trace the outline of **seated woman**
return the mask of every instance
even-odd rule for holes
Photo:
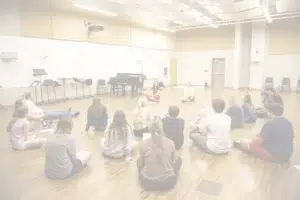
[[[14,113],[14,117],[10,122],[7,128],[7,130],[10,134],[10,142],[14,150],[19,150],[21,151],[29,149],[40,148],[46,142],[46,138],[35,139],[35,138],[34,134],[29,132],[30,127],[30,123],[27,119],[28,109],[26,106],[19,106]]]
[[[212,101],[212,105],[214,112],[214,114],[209,115],[205,117],[201,120],[197,126],[197,129],[192,130],[190,137],[194,144],[204,151],[209,153],[218,154],[223,154],[228,153],[232,146],[230,131],[231,123],[231,118],[223,112],[224,108],[225,108],[225,104],[224,100],[220,99],[215,99]]]
[[[184,88],[184,97],[181,98],[181,102],[183,103],[190,102],[194,102],[195,100],[195,91],[191,84],[191,82],[189,82],[188,86]]]
[[[104,134],[104,137],[102,141],[102,147],[103,155],[110,158],[117,158],[130,157],[130,154],[133,149],[133,136],[131,128],[127,122],[126,117],[124,112],[120,110],[117,110],[114,115],[112,122],[108,125],[106,130]]]
[[[57,127],[55,133],[50,135],[47,140],[45,148],[45,173],[48,178],[53,179],[63,179],[68,178],[72,176],[78,172],[84,167],[85,167],[88,161],[91,157],[91,153],[83,151],[79,152],[76,151],[76,147],[75,140],[71,135],[73,126],[72,118],[62,118],[57,122]]]
[[[141,99],[140,98],[138,108],[134,110],[133,130],[134,135],[138,137],[143,137],[143,134],[149,132],[148,129],[148,124],[151,118],[151,116],[147,107],[145,100]]]
[[[226,113],[231,119],[231,129],[233,129],[242,128],[244,124],[244,115],[242,107],[237,104],[236,103],[235,97],[231,97],[230,100],[230,106],[227,111]]]
[[[168,115],[162,120],[163,124],[163,128],[165,136],[173,141],[175,145],[175,149],[177,149],[177,150],[181,148],[184,142],[184,133],[183,135],[185,121],[184,120],[184,119],[178,117],[179,113],[179,108],[176,106],[170,106],[169,108]]]
[[[262,159],[274,162],[284,163],[288,162],[293,152],[293,143],[294,133],[292,124],[289,120],[282,116],[283,112],[283,109],[281,105],[277,103],[268,106],[272,115],[272,119],[266,123],[264,125],[259,134],[256,138],[251,141],[243,140],[235,142],[235,146],[239,149],[248,153],[250,153]]]
[[[244,97],[244,102],[242,106],[243,111],[244,115],[244,122],[247,123],[255,123],[257,119],[256,113],[254,107],[252,103],[252,99],[250,94],[246,94]]]
[[[148,101],[151,102],[159,103],[160,101],[160,95],[158,94],[159,88],[158,83],[156,80],[154,83],[153,81],[152,91],[152,95],[148,95],[147,98]]]
[[[95,131],[104,131],[106,128],[108,119],[107,108],[101,102],[99,98],[94,98],[93,101],[92,105],[88,108],[87,115],[87,122],[85,131],[89,131],[89,127],[93,127]]]
[[[151,134],[151,137],[143,141],[140,148],[140,157],[137,162],[137,166],[139,175],[139,180],[141,184],[145,190],[167,190],[171,189],[176,185],[177,179],[182,162],[180,158],[175,156],[175,146],[173,141],[163,136],[162,122],[158,117],[152,119],[148,127]]]

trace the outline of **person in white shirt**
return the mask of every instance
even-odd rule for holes
[[[216,99],[212,101],[212,105],[214,112],[213,114],[207,116],[200,121],[197,128],[192,133],[191,131],[190,137],[193,142],[203,150],[209,153],[218,154],[222,154],[226,153],[230,150],[232,146],[232,142],[230,132],[231,122],[231,118],[223,112],[225,107],[225,102],[221,99]]]
[[[192,86],[191,81],[190,83],[189,81],[188,86],[187,85],[184,89],[184,95],[181,99],[182,104],[183,103],[190,102],[194,102],[195,100],[195,91],[193,87]]]
[[[133,130],[134,135],[138,137],[143,137],[143,134],[149,132],[148,128],[148,124],[151,118],[151,116],[147,106],[146,100],[144,99],[139,99],[139,105],[134,111]]]
[[[31,93],[26,93],[24,97],[23,104],[24,105],[28,108],[28,119],[31,120],[40,120],[42,119],[44,115],[44,111],[35,104],[31,99]]]

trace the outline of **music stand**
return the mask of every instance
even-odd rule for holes
[[[42,82],[42,76],[48,75],[45,70],[46,69],[33,69],[33,74],[34,72],[33,76],[35,77],[39,77],[40,85]],[[41,103],[43,103],[43,100],[42,87],[40,87],[41,95]]]

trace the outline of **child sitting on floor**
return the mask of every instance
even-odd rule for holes
[[[173,141],[177,150],[181,148],[184,142],[184,134],[183,134],[185,122],[184,119],[178,117],[179,113],[179,108],[176,106],[170,106],[168,111],[168,115],[162,120],[163,124],[163,128],[165,136]]]
[[[46,141],[46,139],[44,138],[36,139],[33,133],[30,133],[30,124],[28,120],[27,121],[28,108],[25,106],[19,106],[16,110],[13,118],[10,122],[7,128],[7,130],[10,134],[10,142],[14,150],[18,150],[22,151],[24,150],[36,148],[40,148]]]
[[[225,104],[224,100],[220,99],[216,99],[212,101],[212,105],[214,113],[206,116],[197,124],[197,128],[193,130],[190,134],[190,137],[194,144],[198,146],[202,150],[209,153],[218,154],[223,154],[228,152],[232,148],[232,143],[230,133],[231,120],[229,116],[222,112],[225,108]]]
[[[181,98],[181,102],[183,103],[190,102],[194,102],[195,100],[195,91],[193,87],[192,86],[191,81],[190,83],[189,81],[188,86],[184,87],[184,96],[185,97]]]
[[[102,104],[99,98],[94,98],[93,101],[92,105],[88,108],[87,115],[87,120],[85,132],[89,131],[90,127],[94,127],[92,128],[96,131],[103,131],[106,129],[108,118],[107,110],[106,106]]]
[[[160,95],[158,94],[159,90],[158,82],[156,80],[153,84],[152,89],[152,95],[148,95],[147,98],[148,101],[151,102],[159,103],[160,101]]]
[[[104,137],[102,141],[102,149],[103,155],[109,158],[115,158],[130,157],[130,154],[133,149],[134,146],[132,130],[128,123],[127,122],[126,116],[124,112],[120,110],[117,110],[114,115],[112,122],[108,125],[106,130],[104,134]]]
[[[75,140],[72,136],[73,123],[71,118],[62,118],[57,122],[57,127],[55,133],[50,135],[47,140],[45,150],[45,173],[48,178],[53,179],[63,179],[68,178],[72,176],[81,170],[87,163],[91,157],[91,153],[86,151],[77,152],[76,147]]]
[[[294,132],[293,127],[290,121],[283,116],[283,108],[280,103],[274,103],[269,105],[268,106],[272,119],[265,123],[263,127],[257,137],[250,141],[246,140],[242,140],[235,142],[235,146],[239,149],[246,152],[265,160],[282,163],[287,163],[290,159],[293,153],[293,144]]]
[[[177,157],[176,155],[174,142],[171,140],[163,136],[163,132],[162,123],[158,117],[154,117],[151,121],[148,126],[151,137],[147,139],[143,140],[140,149],[140,157],[137,162],[137,165],[140,183],[145,190],[167,190],[172,189],[176,185],[178,177],[182,162],[181,158]]]
[[[133,131],[133,134],[138,137],[143,137],[143,134],[149,132],[148,129],[148,124],[151,118],[147,105],[144,99],[139,99],[139,106],[134,111]]]
[[[231,129],[242,128],[244,124],[244,115],[242,107],[240,105],[236,104],[236,100],[234,96],[233,95],[230,99],[230,106],[227,111],[226,113],[231,119]]]

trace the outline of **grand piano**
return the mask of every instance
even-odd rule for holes
[[[138,89],[143,88],[144,82],[144,81],[146,78],[146,76],[142,74],[126,73],[117,73],[117,76],[113,77],[110,78],[109,83],[110,85],[111,83],[111,92],[112,94],[116,94],[118,95],[119,88],[121,87],[122,91],[122,95],[125,96],[126,94],[126,87],[130,87],[131,89],[132,94],[133,98],[138,93]]]

